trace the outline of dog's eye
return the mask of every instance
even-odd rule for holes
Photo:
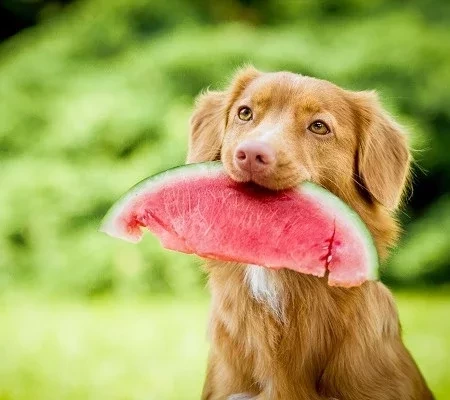
[[[331,132],[329,128],[323,121],[319,120],[316,121],[314,121],[308,128],[310,131],[318,135],[325,135]]]
[[[238,118],[243,121],[249,121],[253,118],[253,114],[251,109],[250,108],[246,106],[243,106],[238,109]]]

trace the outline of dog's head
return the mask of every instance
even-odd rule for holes
[[[221,159],[229,175],[237,181],[252,181],[262,186],[275,190],[286,189],[297,185],[304,180],[311,180],[329,189],[353,206],[368,221],[368,208],[374,212],[380,209],[391,211],[397,208],[408,176],[410,157],[406,137],[400,128],[382,108],[373,92],[355,92],[346,90],[326,81],[287,72],[263,73],[250,67],[238,72],[229,88],[221,92],[208,92],[200,96],[191,120],[191,132],[188,157],[188,162],[200,162]]]

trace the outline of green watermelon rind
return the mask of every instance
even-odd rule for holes
[[[305,194],[309,194],[320,199],[321,204],[329,205],[334,210],[338,211],[333,213],[336,214],[340,213],[347,220],[357,228],[364,240],[365,247],[369,261],[368,279],[373,280],[377,280],[379,277],[378,273],[379,263],[378,253],[372,236],[368,228],[361,218],[358,213],[337,196],[321,186],[309,181],[300,184],[297,190],[299,190]]]
[[[109,210],[102,221],[99,230],[111,236],[123,239],[135,243],[140,241],[140,238],[134,239],[130,238],[125,232],[121,232],[115,225],[116,220],[122,213],[125,208],[129,207],[131,202],[136,199],[143,193],[148,194],[158,190],[161,186],[170,184],[173,181],[188,180],[197,177],[211,177],[220,176],[225,173],[221,161],[210,161],[212,162],[197,163],[189,164],[175,167],[149,177],[141,181],[128,190]],[[328,206],[332,209],[334,214],[341,214],[354,225],[361,234],[364,242],[369,264],[368,278],[372,280],[378,279],[378,266],[379,264],[377,251],[370,231],[357,213],[337,196],[321,186],[308,181],[301,184],[296,190],[303,194],[309,195],[320,199],[320,203]]]

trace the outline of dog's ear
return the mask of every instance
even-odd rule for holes
[[[229,108],[249,83],[253,79],[260,73],[252,67],[247,67],[240,70],[236,73],[231,85],[226,91],[208,91],[200,95],[196,101],[195,109],[190,120],[190,132],[187,162],[192,163],[219,160],[222,143],[228,116]]]
[[[379,102],[375,92],[357,92],[355,100],[357,106],[355,110],[360,117],[357,124],[360,136],[360,142],[358,151],[357,170],[360,179],[372,198],[392,211],[397,208],[402,196],[410,170],[410,155],[407,138],[401,127],[384,111]]]
[[[220,159],[220,152],[226,120],[226,92],[210,91],[200,95],[197,99],[194,112],[190,120],[190,133],[188,149],[187,162],[192,163],[217,160]]]

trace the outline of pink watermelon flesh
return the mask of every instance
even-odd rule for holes
[[[367,280],[376,278],[378,258],[369,232],[356,213],[330,192],[311,183],[305,183],[295,189],[278,192],[271,191],[255,185],[237,183],[227,176],[220,163],[203,163],[179,167],[147,179],[128,192],[110,211],[105,218],[101,230],[112,236],[133,242],[139,241],[143,235],[142,226],[146,228],[157,236],[165,248],[186,253],[194,253],[205,258],[259,265],[274,269],[287,268],[303,273],[323,277],[328,273],[328,284],[347,287],[359,285]]]

